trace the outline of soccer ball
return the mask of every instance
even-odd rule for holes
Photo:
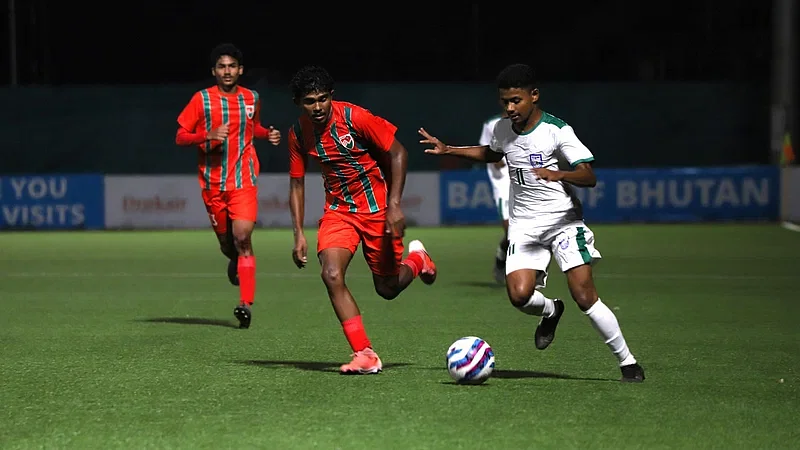
[[[491,374],[495,365],[494,353],[488,343],[479,337],[469,336],[456,340],[449,348],[446,355],[447,366],[450,376],[459,384],[479,384],[484,382]]]

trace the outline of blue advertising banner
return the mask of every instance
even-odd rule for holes
[[[779,168],[774,166],[748,166],[738,167],[655,169],[596,169],[597,187],[590,189],[575,189],[583,205],[585,219],[590,222],[686,222],[728,220],[777,220],[779,215],[780,197],[780,179]],[[465,170],[441,172],[441,217],[444,224],[497,223],[499,219],[492,195],[491,185],[484,170]]]
[[[464,224],[499,223],[500,219],[497,207],[494,202],[491,184],[486,169],[478,170],[449,170],[440,172],[440,192],[441,224]]]
[[[104,227],[104,177],[100,175],[71,175],[49,174],[47,175],[25,175],[0,177],[0,229],[100,229]]]

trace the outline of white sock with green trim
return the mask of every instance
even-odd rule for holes
[[[584,312],[590,320],[593,326],[603,338],[606,344],[619,361],[620,366],[630,365],[636,363],[636,359],[630,351],[623,336],[617,319],[613,312],[599,299],[591,308]]]

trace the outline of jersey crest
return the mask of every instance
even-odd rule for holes
[[[529,155],[530,162],[533,168],[539,168],[543,167],[544,162],[544,158],[542,153],[534,153]]]
[[[255,110],[255,105],[245,105],[245,109],[246,115],[248,119],[253,119]]]
[[[354,145],[354,140],[351,134],[347,132],[347,134],[337,136],[337,137],[339,141],[346,149],[351,150],[353,149]]]

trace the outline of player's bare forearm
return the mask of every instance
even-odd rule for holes
[[[597,181],[596,176],[590,164],[586,163],[579,163],[573,171],[563,172],[563,176],[562,180],[571,184],[582,187],[594,187]]]
[[[420,144],[432,145],[433,147],[425,150],[425,153],[439,155],[449,155],[484,163],[494,163],[502,160],[504,154],[492,151],[488,145],[472,146],[450,146],[441,141],[427,132],[424,128],[420,128],[418,132],[424,139],[420,140]]]
[[[408,157],[407,150],[396,138],[389,149],[389,181],[390,185],[389,196],[389,205],[394,206],[400,206],[407,172]]]
[[[495,163],[501,161],[503,157],[502,153],[495,152],[490,149],[489,146],[447,146],[447,151],[443,154],[459,157],[470,160],[480,162]]]
[[[304,211],[305,202],[304,187],[304,177],[290,177],[290,190],[289,194],[290,200],[290,211],[292,219],[294,236],[303,235]]]

